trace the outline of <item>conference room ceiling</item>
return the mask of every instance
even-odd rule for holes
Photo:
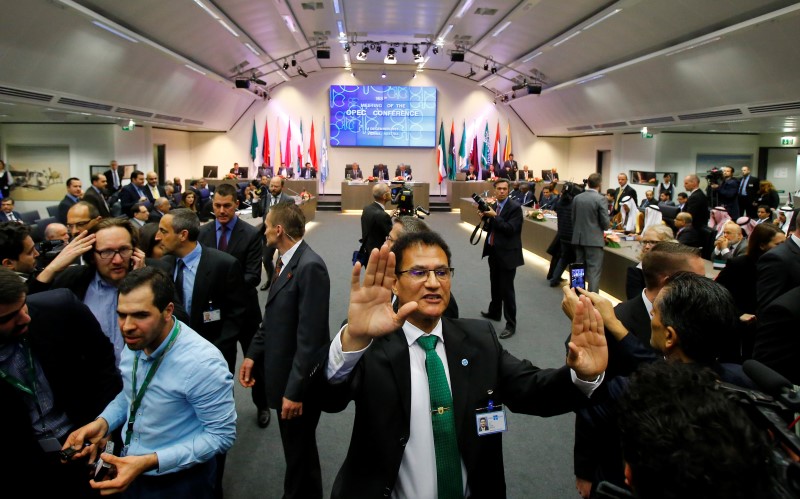
[[[124,2],[117,0],[0,0],[4,14],[0,20],[0,105],[0,122],[116,122],[127,118],[180,130],[228,130],[260,96],[234,86],[234,79],[256,77],[266,90],[297,80],[300,68],[313,79],[314,73],[351,70],[359,73],[439,71],[470,80],[496,96],[497,106],[509,106],[537,135],[580,136],[587,134],[637,131],[643,125],[654,131],[778,133],[795,131],[800,110],[800,65],[794,48],[800,41],[800,3],[783,0],[445,0],[271,0],[141,0]],[[383,64],[390,46],[396,50],[397,65]],[[426,62],[416,65],[412,53],[416,44]],[[317,58],[318,47],[330,47],[330,59]],[[452,62],[452,52],[464,51],[464,62]],[[541,95],[531,94],[526,84],[542,86]],[[363,62],[355,54],[374,43]]]

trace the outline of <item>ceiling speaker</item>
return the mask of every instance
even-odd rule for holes
[[[528,84],[527,89],[528,94],[538,95],[541,94],[542,89],[542,85],[529,85]]]
[[[465,53],[460,51],[453,51],[451,54],[451,62],[464,62],[465,58]]]
[[[236,78],[235,83],[236,88],[238,88],[249,89],[251,81],[247,79],[237,79]]]
[[[330,53],[331,55],[330,48],[328,47],[324,47],[322,48],[318,48],[316,52],[318,60],[319,59],[330,59]]]

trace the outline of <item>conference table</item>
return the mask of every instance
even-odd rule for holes
[[[622,301],[626,301],[626,292],[625,288],[627,269],[639,263],[638,256],[640,245],[637,241],[622,240],[619,248],[604,247],[604,254],[600,285],[600,289]],[[557,234],[557,222],[555,218],[546,217],[544,221],[535,221],[525,216],[521,236],[523,248],[549,261],[552,257],[546,252]],[[480,218],[477,213],[477,208],[471,197],[466,197],[459,200],[460,215],[461,221],[474,225],[480,224]],[[714,279],[720,270],[714,268],[711,261],[704,260],[706,276]],[[523,207],[523,213],[527,214],[532,209]]]
[[[377,184],[373,182],[353,181],[343,181],[341,184],[341,212],[362,210],[367,205],[373,202],[372,187]],[[411,189],[413,194],[413,208],[420,206],[429,211],[430,185],[425,182],[406,182],[405,186]],[[384,182],[391,188],[400,185],[395,183]]]
[[[459,199],[468,198],[474,193],[481,195],[488,191],[490,196],[494,196],[494,182],[485,180],[471,181],[455,181],[447,180],[447,200],[451,207],[456,207]],[[549,186],[549,183],[543,182],[530,183],[533,185],[535,198],[538,199],[545,186]],[[563,188],[564,184],[560,183],[557,188],[559,191]]]
[[[286,179],[284,183],[284,187],[288,195],[297,195],[304,190],[316,198],[318,195],[318,183],[317,179]],[[240,184],[249,183],[255,179],[205,179],[210,188],[222,184],[230,184],[236,186]],[[184,180],[184,189],[188,189],[191,180]]]

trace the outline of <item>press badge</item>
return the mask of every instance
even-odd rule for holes
[[[221,313],[220,309],[213,309],[213,308],[203,312],[203,322],[208,323],[217,321],[221,320]]]
[[[475,417],[477,432],[479,436],[488,435],[507,431],[506,413],[502,405],[495,406],[492,400],[490,400],[487,407],[478,409],[477,408]]]

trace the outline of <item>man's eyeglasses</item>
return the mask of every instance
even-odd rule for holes
[[[657,244],[662,241],[652,240],[641,240],[640,243],[644,246],[653,246]]]
[[[399,275],[407,274],[413,281],[423,281],[427,280],[430,272],[432,272],[438,281],[446,281],[450,280],[454,273],[454,268],[441,267],[434,269],[414,268],[396,273]]]
[[[113,259],[116,254],[119,254],[121,258],[126,259],[132,256],[133,250],[132,248],[127,247],[125,248],[121,248],[116,250],[112,249],[103,250],[94,252],[102,259],[107,260]]]
[[[92,220],[88,220],[86,221],[78,222],[71,224],[66,224],[66,226],[68,230],[72,230],[76,228],[83,230],[91,221]]]

